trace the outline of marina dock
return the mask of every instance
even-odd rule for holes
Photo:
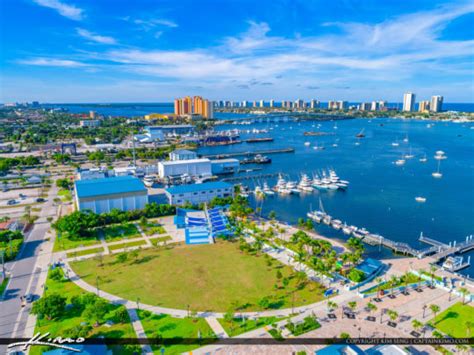
[[[201,157],[212,159],[222,159],[234,157],[245,156],[264,155],[271,154],[288,153],[292,153],[296,150],[295,149],[290,147],[289,148],[275,149],[263,150],[259,150],[240,152],[230,153],[220,154],[208,155],[204,155]]]
[[[230,182],[234,181],[249,180],[256,179],[254,180],[269,178],[273,178],[278,176],[280,174],[276,173],[270,173],[266,174],[260,174],[248,175],[233,177],[222,179],[222,181]]]
[[[425,237],[422,234],[419,239],[419,240],[425,243],[432,245],[432,247],[422,251],[420,254],[424,254],[420,257],[423,257],[429,255],[437,261],[441,260],[455,254],[461,254],[473,249],[474,249],[474,239],[472,235],[466,237],[465,241],[458,243],[455,241],[451,243],[447,244]]]

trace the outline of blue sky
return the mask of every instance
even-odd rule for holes
[[[186,95],[201,95],[214,99],[305,99],[362,101],[375,100],[401,101],[404,92],[411,91],[417,93],[417,101],[437,94],[443,95],[446,102],[474,102],[474,3],[470,1],[451,1],[347,0],[239,1],[87,0],[2,0],[1,5],[0,102],[39,100],[43,102],[160,102]]]

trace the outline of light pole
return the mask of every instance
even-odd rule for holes
[[[138,296],[136,301],[137,307],[138,312],[140,310],[139,305],[140,299]]]
[[[425,304],[423,307],[423,318],[425,318],[425,312],[427,307]]]
[[[382,321],[383,317],[384,309],[381,309],[380,320],[380,324],[382,324],[382,323],[383,319]]]
[[[99,276],[97,276],[96,279],[97,296],[99,296]]]

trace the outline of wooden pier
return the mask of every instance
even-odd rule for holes
[[[424,237],[422,234],[419,239],[419,240],[425,243],[432,245],[432,247],[425,250],[421,251],[419,257],[423,257],[429,255],[437,261],[439,261],[450,256],[454,254],[459,254],[464,253],[470,250],[474,249],[474,239],[472,235],[466,237],[465,241],[458,243],[455,241],[451,243],[447,244],[440,242],[430,238]]]
[[[231,182],[233,181],[248,180],[254,179],[259,180],[257,179],[271,178],[275,177],[279,175],[278,173],[269,173],[267,174],[263,174],[245,175],[241,176],[233,177],[222,179],[222,181]]]
[[[254,156],[259,154],[262,155],[271,154],[288,153],[292,153],[296,150],[295,149],[291,147],[287,148],[277,149],[261,150],[249,151],[219,154],[209,155],[202,155],[202,157],[212,159],[222,159],[234,157],[245,156]]]

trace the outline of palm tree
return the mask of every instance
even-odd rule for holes
[[[474,325],[474,322],[472,321],[466,321],[465,324],[467,337],[470,337],[471,334],[471,330]]]
[[[338,308],[338,307],[337,303],[328,300],[328,301],[327,305],[328,309],[329,312],[333,312],[334,310]]]
[[[412,325],[414,329],[415,330],[417,331],[423,327],[423,323],[416,319],[413,319],[412,321]]]
[[[376,311],[377,310],[377,306],[374,304],[370,302],[367,304],[367,308],[369,312],[370,315],[371,313]]]
[[[377,277],[375,281],[377,282],[377,298],[379,295],[380,289],[380,285],[383,280],[381,277]]]
[[[387,313],[390,319],[395,322],[398,317],[399,316],[397,312],[393,310],[388,310]]]
[[[463,297],[463,304],[465,304],[466,295],[470,293],[469,292],[466,288],[460,288],[459,292],[460,292]]]
[[[434,265],[431,265],[430,268],[431,284],[432,286],[434,282],[433,283],[434,279],[434,274],[437,269]]]
[[[397,286],[398,281],[397,277],[394,275],[393,274],[390,278],[390,281],[391,293],[393,296],[393,290],[395,286],[396,284]]]
[[[436,318],[436,314],[439,312],[440,308],[439,306],[435,304],[431,304],[429,307],[430,309],[433,313],[435,318]]]
[[[438,331],[436,331],[436,330],[432,332],[432,336],[438,339],[442,339],[444,337],[443,334]]]
[[[348,307],[352,310],[350,311],[355,312],[355,310],[357,306],[357,302],[353,301],[349,302],[348,303]]]
[[[460,351],[461,352],[467,351],[466,352],[470,349],[469,348],[467,345],[461,344],[457,344],[456,347],[456,349]]]

